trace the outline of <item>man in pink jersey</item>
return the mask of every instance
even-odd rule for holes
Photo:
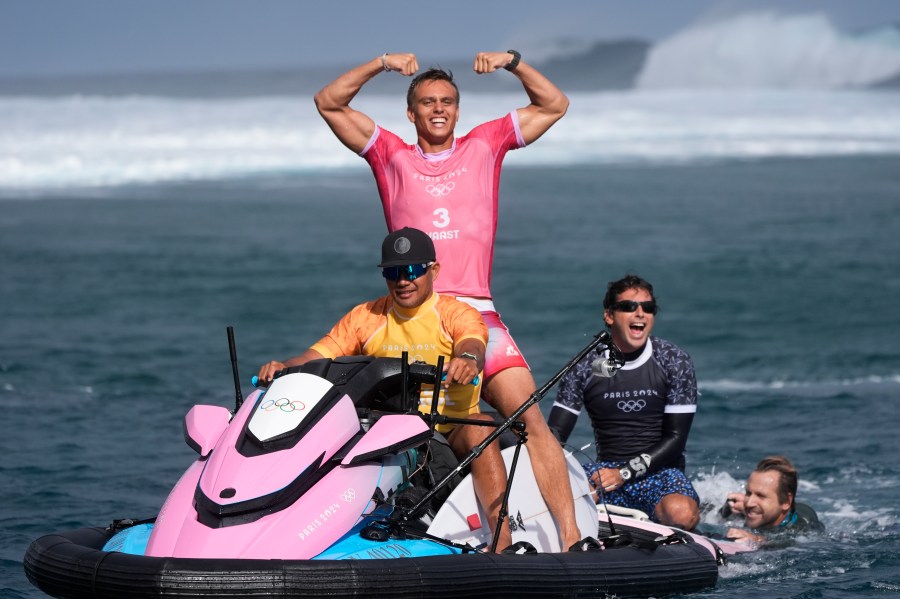
[[[407,96],[407,116],[416,129],[417,144],[409,145],[396,135],[376,125],[370,117],[350,107],[351,101],[366,83],[380,73],[394,71],[410,77],[420,69],[415,54],[385,54],[346,72],[315,95],[318,110],[340,141],[368,161],[375,177],[389,231],[411,226],[426,232],[434,241],[443,270],[435,290],[446,295],[452,295],[480,310],[489,329],[484,392],[501,412],[508,415],[524,403],[536,387],[530,370],[494,307],[490,287],[493,251],[497,223],[500,170],[506,153],[535,141],[566,113],[569,100],[552,82],[523,60],[517,51],[480,53],[475,57],[474,70],[479,74],[505,69],[519,78],[531,103],[500,118],[476,127],[464,137],[453,134],[459,117],[459,92],[450,74],[440,69],[429,69],[412,80]],[[580,539],[574,515],[574,504],[562,450],[536,405],[523,416],[528,429],[533,467],[541,493],[559,527],[562,547],[570,547]]]

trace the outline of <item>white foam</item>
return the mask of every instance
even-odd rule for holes
[[[698,382],[698,389],[720,392],[729,392],[752,391],[809,390],[814,391],[823,389],[836,388],[882,386],[891,386],[900,384],[900,373],[891,375],[869,375],[861,377],[842,379],[792,380],[757,380],[749,381],[734,379],[702,380]]]
[[[701,502],[709,507],[701,513],[701,522],[705,524],[720,525],[724,521],[718,513],[719,508],[724,504],[729,493],[742,492],[744,487],[744,480],[736,478],[727,472],[698,472],[692,480],[692,484],[701,500]]]
[[[273,97],[194,100],[140,97],[113,98],[73,97],[65,98],[0,98],[0,190],[54,189],[248,177],[355,169],[366,170],[366,164],[336,140],[308,98]],[[570,113],[528,150],[509,153],[508,165],[552,165],[641,163],[678,164],[712,160],[789,156],[900,154],[900,105],[895,94],[870,92],[802,91],[746,91],[738,93],[700,90],[571,94]],[[476,124],[497,117],[525,102],[521,94],[472,95],[463,97],[459,130],[463,134]],[[360,99],[356,106],[411,143],[415,134],[405,115],[401,98],[374,96]]]
[[[650,52],[637,82],[640,88],[832,88],[862,86],[878,82],[900,73],[900,45],[896,31],[886,29],[866,35],[854,36],[838,32],[824,14],[781,15],[774,12],[760,12],[740,15],[729,19],[697,25],[655,45]]]
[[[820,507],[818,511],[821,518],[829,529],[841,532],[867,530],[878,530],[894,526],[898,523],[897,515],[887,508],[871,509],[860,509],[849,500],[843,499],[831,499],[823,497],[816,501]],[[822,504],[832,507],[821,508]]]

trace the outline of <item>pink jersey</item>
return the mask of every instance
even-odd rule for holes
[[[451,149],[436,155],[425,155],[417,145],[406,144],[395,134],[378,127],[361,154],[371,166],[382,202],[387,226],[390,232],[406,226],[423,230],[433,239],[442,270],[435,283],[435,290],[446,295],[491,298],[490,287],[493,251],[498,215],[498,197],[501,166],[507,151],[525,146],[518,124],[517,113],[513,111],[505,117],[477,126],[465,136],[456,138]]]

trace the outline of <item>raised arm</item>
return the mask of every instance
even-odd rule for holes
[[[366,83],[381,72],[390,71],[399,72],[406,76],[411,76],[419,69],[415,54],[385,54],[356,67],[340,76],[317,93],[314,99],[319,112],[339,140],[352,151],[359,154],[368,142],[375,130],[374,121],[363,113],[349,107],[352,100]]]
[[[531,102],[528,106],[517,110],[520,129],[526,144],[532,143],[545,133],[549,128],[565,115],[569,105],[569,101],[565,94],[540,72],[520,58],[511,71],[521,82]],[[475,56],[474,70],[478,73],[492,73],[498,69],[513,65],[516,56],[508,52],[482,52]]]

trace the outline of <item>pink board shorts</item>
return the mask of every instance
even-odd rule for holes
[[[488,329],[489,336],[485,356],[484,378],[486,379],[501,371],[509,368],[520,367],[530,369],[506,326],[502,321],[500,315],[494,309],[492,300],[458,296],[457,299],[470,305],[479,311]]]
[[[486,350],[485,361],[484,377],[488,378],[497,373],[508,368],[519,367],[529,369],[528,365],[518,348],[509,331],[497,312],[480,312],[489,332],[489,338]]]

